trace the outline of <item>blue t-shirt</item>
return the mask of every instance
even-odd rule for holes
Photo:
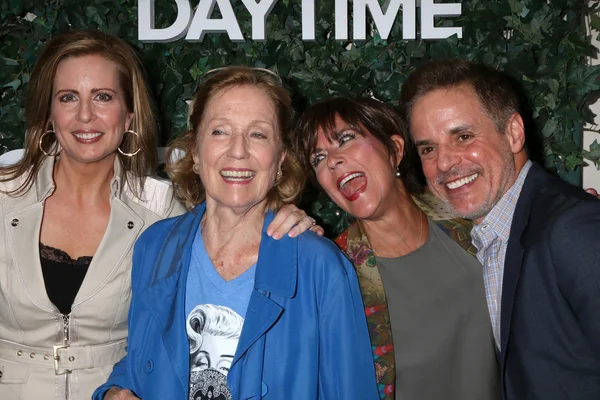
[[[186,284],[185,312],[187,316],[186,327],[190,348],[189,399],[232,400],[227,384],[227,375],[237,347],[254,282],[256,265],[252,266],[239,276],[229,281],[224,280],[215,269],[205,248],[199,228],[193,244],[189,271]]]

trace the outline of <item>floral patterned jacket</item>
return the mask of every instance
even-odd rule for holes
[[[395,391],[395,363],[390,318],[383,283],[377,267],[375,256],[366,235],[361,229],[359,224],[355,222],[334,241],[346,254],[354,264],[358,277],[370,334],[380,396],[381,400],[393,400]],[[457,243],[470,254],[475,255],[476,250],[471,243],[470,231],[472,227],[472,222],[466,220],[452,217],[438,201],[431,194],[427,193],[421,196],[413,198],[417,204],[426,214],[435,223]]]

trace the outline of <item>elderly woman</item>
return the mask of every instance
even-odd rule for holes
[[[497,399],[499,394],[498,375],[489,316],[486,305],[481,264],[464,250],[470,247],[467,222],[461,220],[431,221],[412,200],[411,193],[422,191],[413,169],[411,159],[415,153],[405,135],[407,131],[399,117],[391,108],[373,99],[334,98],[314,105],[305,112],[298,123],[294,140],[301,162],[319,185],[337,205],[357,219],[336,241],[354,263],[359,279],[374,351],[375,362],[381,399],[426,400]]]
[[[187,156],[168,168],[177,192],[194,210],[179,217],[156,223],[142,235],[134,250],[133,295],[129,317],[130,332],[127,356],[116,365],[107,383],[95,392],[94,399],[249,399],[344,399],[369,400],[378,398],[370,342],[357,279],[352,266],[332,243],[308,232],[295,238],[286,237],[277,242],[265,234],[266,227],[281,204],[293,202],[303,186],[303,175],[295,158],[290,152],[291,100],[274,73],[238,66],[216,71],[201,84],[194,98],[190,117],[191,131],[179,138],[172,146],[186,151]],[[228,326],[226,339],[207,328],[196,314],[208,305],[215,315],[210,318],[243,322],[239,336]]]
[[[130,292],[131,255],[134,242],[142,231],[158,220],[185,212],[184,206],[174,199],[171,185],[147,176],[148,172],[156,169],[156,124],[148,87],[144,80],[140,62],[131,48],[119,38],[96,31],[72,31],[55,37],[46,44],[31,74],[26,105],[27,129],[24,158],[15,165],[0,168],[0,218],[5,222],[0,230],[0,370],[0,399],[34,398],[73,399],[89,398],[96,387],[106,380],[113,366],[125,353]],[[271,229],[278,236],[305,215],[288,208]],[[306,229],[311,223],[305,217],[291,233]]]

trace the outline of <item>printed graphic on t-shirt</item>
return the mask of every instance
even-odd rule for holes
[[[230,308],[211,304],[202,304],[195,307],[188,316],[186,326],[190,349],[190,363],[189,400],[233,400],[227,384],[227,376],[234,357],[244,320],[241,316]]]

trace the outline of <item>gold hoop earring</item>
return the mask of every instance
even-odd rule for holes
[[[124,156],[128,157],[132,157],[139,153],[141,150],[140,146],[135,152],[131,153],[126,153],[119,147],[116,149]],[[129,133],[134,134],[137,140],[139,137],[138,133],[132,130],[128,130],[124,132],[124,134]]]
[[[49,157],[57,156],[60,152],[62,149],[60,145],[57,140],[55,143],[56,152],[54,154],[50,153],[47,152],[43,147],[42,143],[45,136],[49,134],[53,134],[56,136],[55,132],[52,130],[46,130],[40,137],[38,143],[39,150],[45,155]]]

